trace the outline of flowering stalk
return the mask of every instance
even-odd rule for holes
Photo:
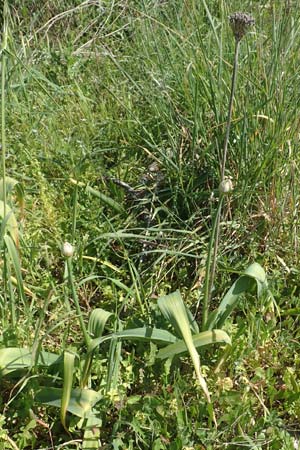
[[[74,252],[74,248],[69,242],[65,242],[62,247],[62,254],[66,259],[68,276],[69,284],[71,291],[77,314],[82,332],[84,337],[85,343],[88,346],[90,339],[87,329],[84,322],[77,294],[73,276],[72,265],[72,259]]]
[[[238,12],[233,14],[228,18],[235,38],[235,49],[231,87],[226,126],[226,132],[224,142],[223,154],[221,166],[221,179],[219,189],[220,196],[219,201],[219,206],[214,221],[209,246],[206,268],[205,288],[202,315],[202,328],[204,331],[208,316],[209,304],[216,271],[218,247],[219,247],[220,223],[221,214],[224,195],[228,194],[233,190],[233,186],[231,180],[225,177],[225,173],[230,130],[231,126],[233,105],[237,79],[238,65],[239,48],[241,40],[247,32],[250,26],[254,25],[254,19],[248,14]]]
[[[5,115],[5,94],[6,72],[6,59],[7,39],[8,35],[7,10],[7,3],[5,0],[3,7],[3,29],[2,33],[1,66],[1,125],[2,157],[2,164],[3,202],[3,206],[4,210],[3,215],[3,221],[6,217],[6,205],[7,201],[6,196],[6,134],[5,130],[6,126]]]

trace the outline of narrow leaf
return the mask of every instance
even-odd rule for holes
[[[100,201],[101,201],[116,211],[120,213],[124,211],[123,207],[117,202],[110,197],[93,188],[88,185],[86,185],[82,182],[76,181],[77,180],[71,178],[70,181],[71,183],[79,186],[80,187],[85,187],[86,192],[88,192],[100,199]]]

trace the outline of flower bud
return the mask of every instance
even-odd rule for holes
[[[64,242],[61,249],[63,256],[68,257],[72,257],[74,253],[74,248],[71,243],[65,242]]]
[[[230,194],[233,190],[233,184],[230,178],[225,178],[219,185],[219,190],[220,194],[227,195],[225,194]]]

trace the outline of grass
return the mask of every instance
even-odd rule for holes
[[[64,2],[10,2],[7,20],[7,45],[2,34],[1,73],[2,122],[3,182],[1,199],[12,214],[6,221],[17,220],[19,244],[1,228],[2,284],[0,295],[0,362],[1,378],[0,449],[62,449],[99,448],[125,449],[293,449],[298,438],[299,407],[298,204],[298,120],[299,12],[294,2],[278,1],[263,4],[249,0],[236,1],[233,9],[250,12],[257,23],[240,45],[238,79],[234,100],[225,175],[234,180],[234,191],[223,207],[216,273],[209,310],[217,308],[228,289],[252,262],[256,261],[267,271],[269,288],[258,299],[255,292],[243,297],[221,328],[231,337],[232,347],[212,345],[200,350],[202,374],[208,387],[218,427],[215,427],[187,355],[161,360],[157,358],[163,342],[178,338],[161,312],[157,300],[179,289],[186,306],[201,324],[207,254],[217,203],[234,53],[234,40],[227,18],[233,11],[229,2],[180,1],[164,2],[149,1]],[[72,262],[61,255],[61,245],[68,240],[76,247]],[[143,329],[167,332],[149,340]],[[17,353],[19,368],[12,359]],[[74,406],[79,397],[82,409]]]

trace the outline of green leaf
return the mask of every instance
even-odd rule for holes
[[[74,364],[76,355],[72,352],[68,351],[64,351],[64,362],[63,366],[64,368],[63,381],[63,385],[61,401],[61,405],[60,416],[63,426],[67,431],[66,419],[66,415],[71,395],[71,392],[73,381]]]
[[[89,319],[88,327],[88,331],[91,336],[95,338],[97,337],[101,337],[102,335],[107,321],[113,314],[104,310],[101,308],[97,308],[92,311],[92,312]]]
[[[27,302],[24,290],[23,278],[22,277],[20,261],[19,257],[14,240],[8,235],[4,235],[4,241],[6,245],[8,252],[9,255],[13,265],[17,281],[17,284],[19,292],[20,297],[23,302],[24,305],[27,306]]]
[[[231,340],[227,333],[221,330],[215,330],[209,331],[201,332],[192,336],[194,346],[197,348],[203,346],[215,343],[222,343],[231,344]],[[160,349],[156,356],[157,358],[162,359],[170,358],[174,356],[181,355],[179,354],[189,351],[184,341],[182,340],[161,349]]]
[[[31,350],[26,348],[9,347],[0,349],[0,377],[1,377],[19,370],[31,368],[34,364],[34,360],[33,355]],[[44,367],[48,367],[59,362],[60,358],[57,354],[52,353],[44,351],[40,351],[37,360],[36,365]]]
[[[4,203],[1,199],[0,202],[0,217],[2,220],[1,233],[3,236],[6,232],[10,234],[16,246],[17,248],[19,244],[18,228],[18,224],[15,216],[12,210],[8,204],[6,204],[6,215],[4,218]]]
[[[245,271],[233,284],[225,296],[217,309],[209,315],[206,327],[209,331],[215,328],[221,328],[225,321],[237,304],[240,299],[241,295],[247,292],[251,292],[256,287],[258,297],[267,286],[267,278],[264,269],[257,263],[252,263]]]
[[[168,344],[176,342],[177,338],[172,334],[168,331],[155,328],[145,327],[141,327],[143,328],[138,328],[125,330],[114,333],[109,335],[94,339],[90,343],[88,348],[88,352],[92,351],[99,345],[105,341],[118,338],[119,339],[126,339],[134,341],[152,341],[158,343],[164,344]]]
[[[70,393],[70,397],[69,402],[67,407],[67,411],[81,418],[88,417],[91,413],[94,406],[103,396],[97,392],[93,390],[87,389],[73,389]],[[37,402],[56,407],[61,409],[61,402],[63,391],[61,388],[44,387],[36,394],[35,399]]]
[[[182,330],[181,328],[183,323],[182,320],[187,323],[190,330],[196,333],[199,333],[199,328],[190,311],[186,306],[183,301],[180,292],[176,290],[176,292],[163,296],[158,299],[158,305],[162,313],[168,322],[172,324],[178,336],[182,337]]]
[[[5,176],[5,188],[7,197],[9,197],[11,194],[14,188],[18,183],[18,181],[13,178]],[[3,201],[4,201],[4,195],[3,182],[3,178],[0,178],[0,200]]]
[[[100,443],[100,429],[102,425],[102,421],[100,418],[91,415],[87,420],[85,425],[84,428],[85,429],[84,434],[82,446],[82,449],[91,450],[93,449],[98,450],[101,448]]]
[[[97,338],[101,338],[107,321],[113,314],[104,310],[100,308],[96,308],[98,309],[93,310],[90,316],[88,326],[88,332],[91,337]],[[86,355],[82,372],[80,387],[84,388],[86,385],[91,371],[92,365],[93,354],[95,347],[93,347],[90,352],[89,350]]]
[[[77,181],[71,178],[70,181],[73,184],[77,185],[81,187],[85,187],[86,192],[88,192],[100,199],[100,201],[101,201],[116,211],[120,213],[124,211],[123,207],[117,202],[110,197],[93,188],[88,185],[86,185],[82,182]]]
[[[177,332],[183,339],[192,360],[199,383],[204,393],[208,403],[211,403],[210,396],[206,382],[202,375],[201,370],[200,358],[197,350],[194,344],[191,330],[192,326],[191,321],[191,316],[187,314],[187,309],[184,304],[183,300],[179,291],[175,292],[159,298],[158,301],[158,305],[165,318],[173,325]]]
[[[24,209],[24,189],[22,184],[18,181],[13,178],[5,176],[5,185],[7,198],[10,205],[11,207],[12,205],[12,194],[14,193],[20,208],[23,213]],[[0,201],[4,201],[3,179],[2,177],[0,180]]]
[[[110,197],[93,188],[89,186],[86,187],[86,192],[88,192],[100,199],[102,202],[106,204],[110,207],[116,211],[120,213],[125,211],[124,210],[123,207],[117,202]]]

